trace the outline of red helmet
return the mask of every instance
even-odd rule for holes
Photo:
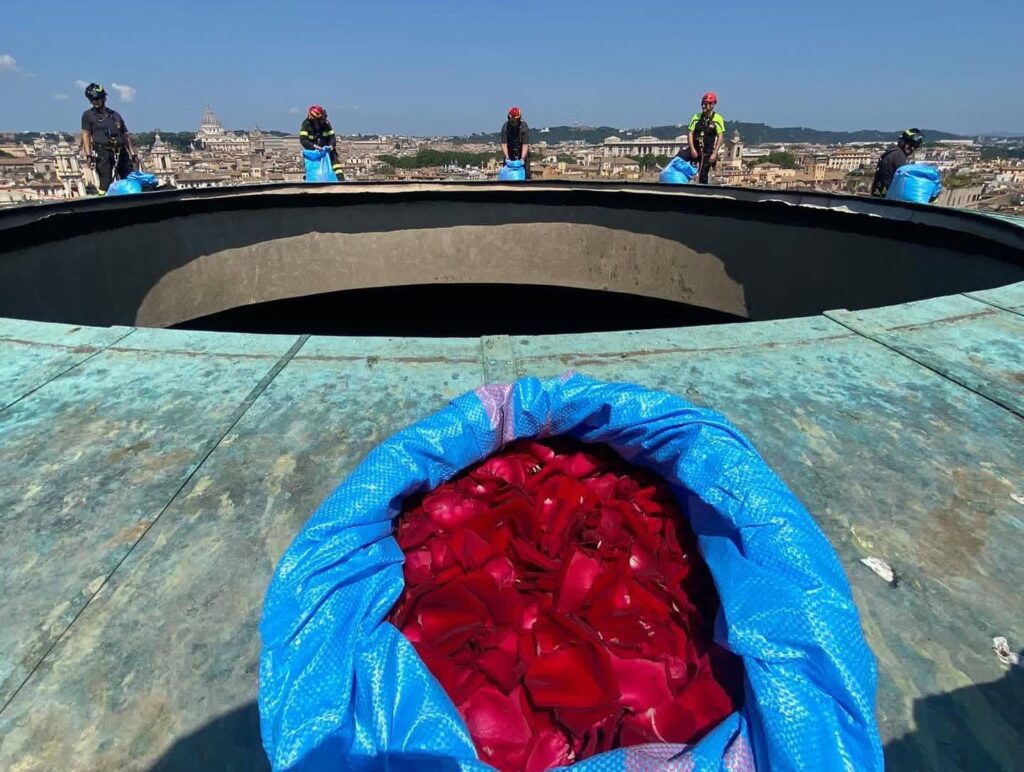
[[[321,105],[312,105],[308,108],[307,117],[311,119],[322,119],[326,117],[326,111]]]
[[[519,107],[514,106],[509,109],[508,114],[508,118],[513,119],[517,119],[521,117],[521,111]]]
[[[713,104],[717,104],[718,100],[717,93],[710,91],[705,93],[702,97],[702,102],[709,102]]]

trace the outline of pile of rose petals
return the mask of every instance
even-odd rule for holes
[[[502,770],[540,771],[619,747],[651,742],[689,743],[700,738],[736,708],[742,689],[741,661],[711,642],[711,629],[719,600],[690,530],[667,486],[649,473],[627,464],[605,448],[555,441],[517,443],[407,506],[395,532],[405,556],[405,589],[391,616],[449,695],[466,722],[481,759]]]

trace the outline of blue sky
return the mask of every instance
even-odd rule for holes
[[[75,129],[86,105],[79,82],[103,82],[130,129],[194,130],[207,103],[227,127],[295,130],[308,103],[322,103],[341,132],[440,134],[497,130],[509,105],[519,104],[531,126],[580,123],[621,127],[681,123],[694,112],[703,90],[716,89],[725,118],[828,129],[893,128],[914,125],[961,132],[1024,131],[1024,6],[1022,0],[925,0],[905,6],[876,0],[684,2],[472,2],[436,0],[308,3],[255,0],[185,0],[104,5],[78,0],[52,0],[47,3],[4,3],[0,33],[0,130]],[[116,19],[115,8],[125,8],[130,18]]]

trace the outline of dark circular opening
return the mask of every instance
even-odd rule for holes
[[[462,336],[593,332],[770,320],[889,305],[1000,286],[1024,279],[1024,229],[974,214],[848,197],[719,189],[689,191],[639,185],[446,186],[434,185],[274,186],[226,191],[152,193],[123,200],[74,202],[0,214],[0,316],[78,324],[347,335]]]
[[[177,329],[279,334],[301,334],[363,336],[474,337],[499,334],[534,335],[679,327],[747,321],[742,317],[693,305],[620,293],[550,286],[495,284],[440,284],[373,288],[335,292],[247,305],[175,324]]]

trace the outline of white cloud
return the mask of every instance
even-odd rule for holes
[[[69,99],[69,95],[67,94],[54,94],[53,97],[56,100],[61,101],[65,101]]]
[[[10,73],[17,73],[20,69],[14,57],[8,54],[2,54],[0,57],[0,75]]]
[[[88,82],[81,80],[75,80],[75,86],[80,90],[84,90],[89,84]]]
[[[295,107],[291,107],[288,111],[289,114],[297,114],[300,112],[299,108]]]
[[[129,103],[135,100],[134,99],[136,94],[136,89],[130,86],[118,84],[115,82],[111,83],[112,88],[116,91],[123,102]]]

